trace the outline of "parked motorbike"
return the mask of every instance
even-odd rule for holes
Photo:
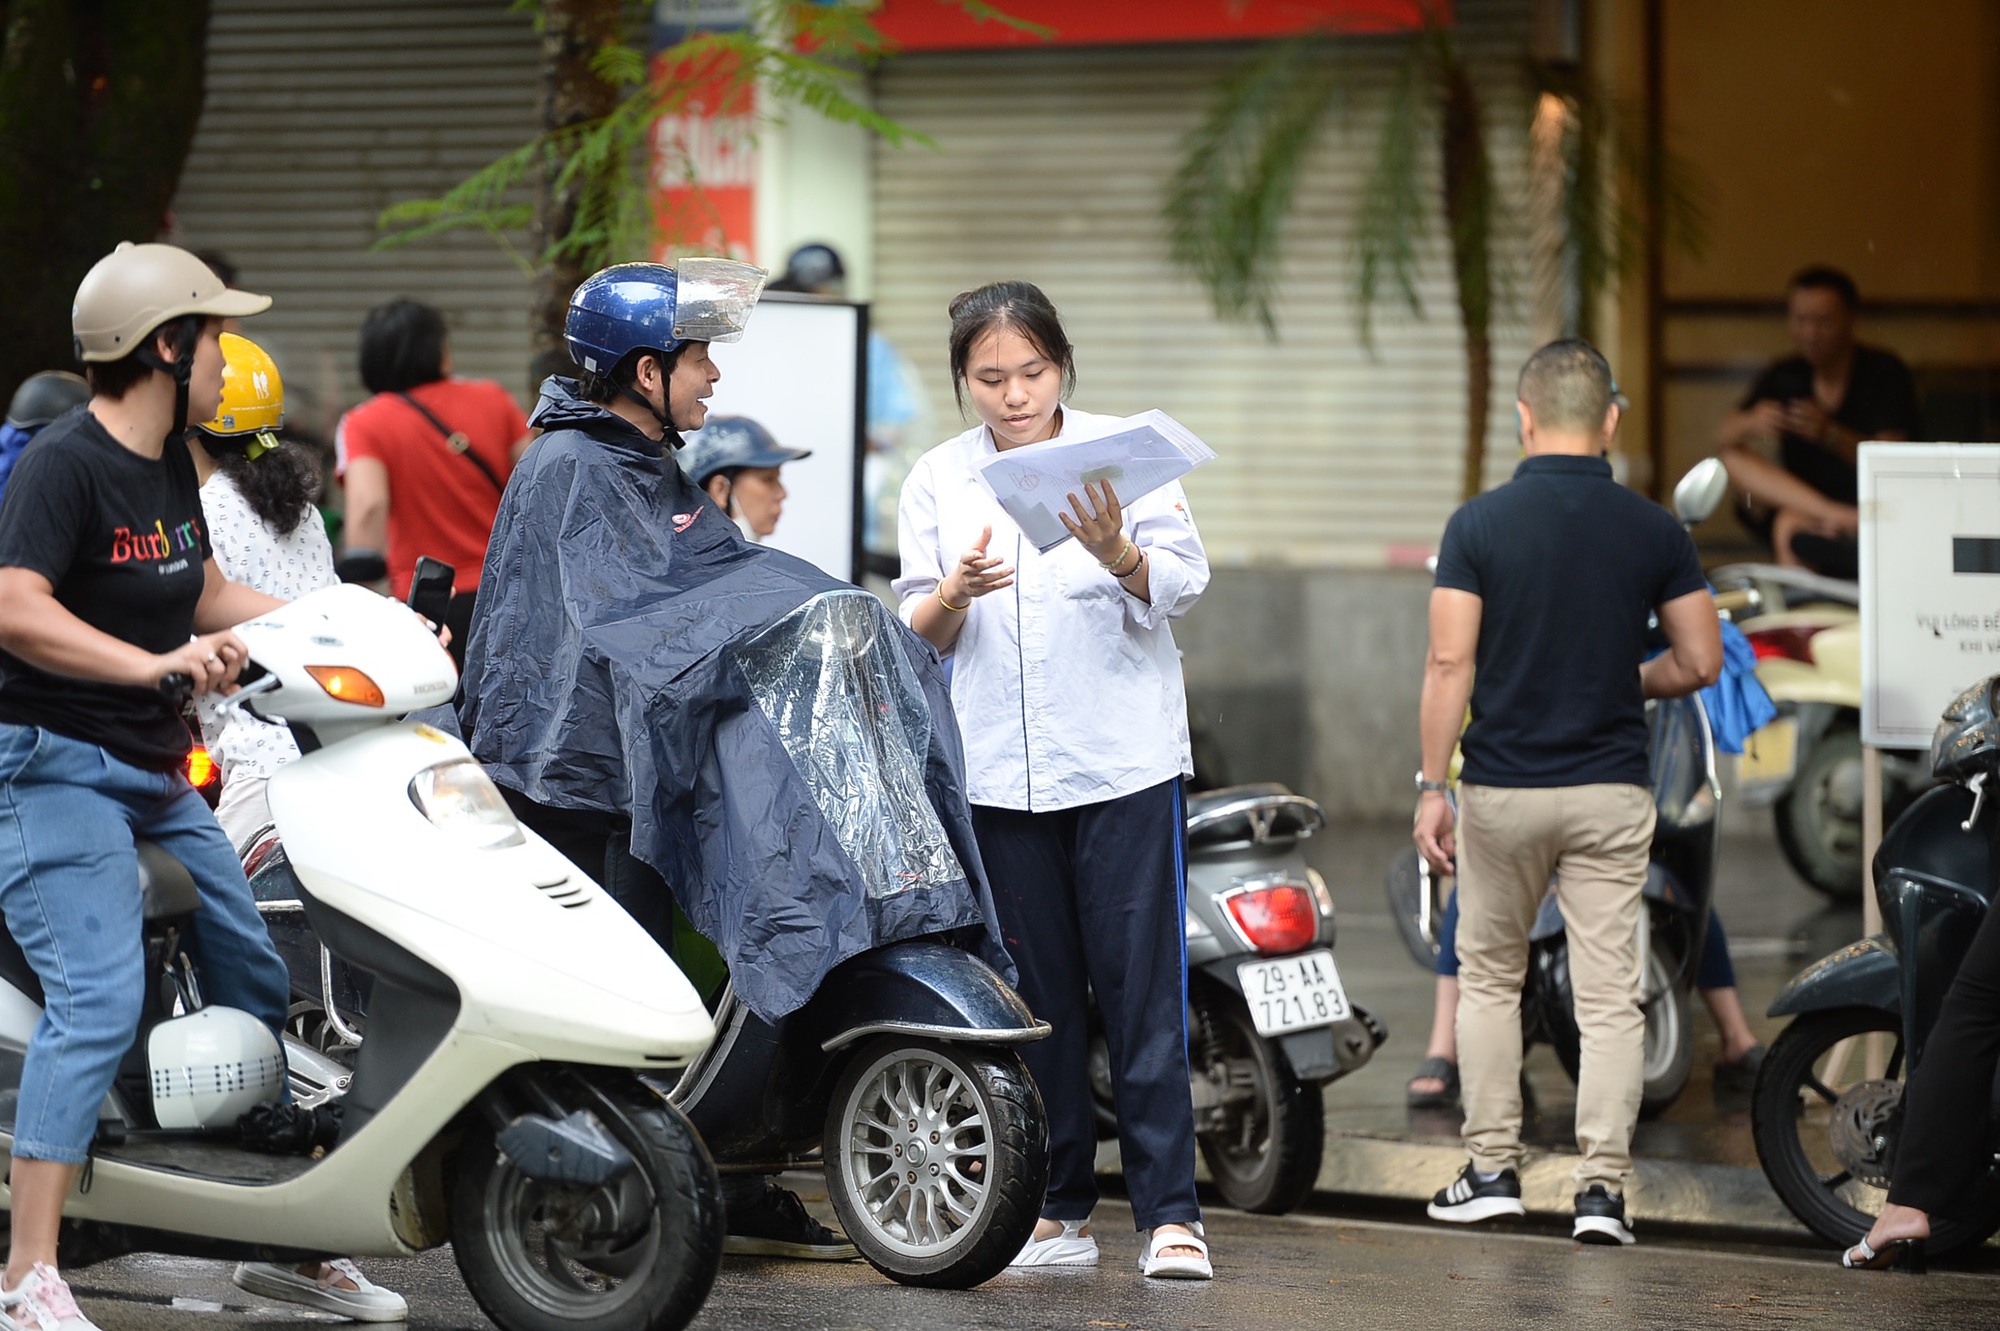
[[[1644,888],[1642,1005],[1645,1027],[1641,1116],[1655,1117],[1677,1100],[1692,1071],[1694,1045],[1690,1001],[1705,939],[1719,853],[1721,792],[1713,730],[1699,694],[1648,703],[1649,780],[1657,812]],[[1565,925],[1553,890],[1542,903],[1530,932],[1530,952],[1521,1008],[1525,1043],[1548,1043],[1572,1080],[1580,1071],[1581,1039],[1575,1016]],[[1437,875],[1411,846],[1392,860],[1386,885],[1392,916],[1413,959],[1428,971],[1436,968],[1443,912],[1453,887],[1450,877]],[[1721,464],[1710,458],[1692,469],[1675,488],[1673,508],[1686,526],[1696,525],[1711,513],[1727,488]]]
[[[889,1278],[911,1285],[966,1289],[997,1275],[1030,1238],[1048,1176],[1047,1127],[1040,1095],[1014,1047],[1049,1032],[994,969],[955,940],[933,938],[877,948],[837,966],[805,1005],[774,1025],[755,1015],[725,987],[714,1015],[717,1039],[665,1086],[724,1172],[767,1173],[798,1167],[823,1167],[832,1206],[863,1257]],[[887,810],[891,827],[858,828],[851,817],[833,817],[850,850],[866,838],[887,838],[912,853],[944,836],[919,787],[905,799],[853,799],[846,782],[880,792],[901,773],[920,769],[894,713],[926,704],[874,651],[879,637],[893,631],[879,600],[855,590],[822,594],[759,633],[738,652],[776,663],[769,690],[810,703],[771,722],[805,744],[840,747],[831,764],[802,763],[799,774],[824,809]],[[341,1062],[366,1049],[381,1019],[374,994],[318,946],[310,925],[285,906],[282,851],[248,867],[293,978],[297,1031]],[[559,882],[549,889],[560,901],[569,889]]]
[[[1751,805],[1771,804],[1779,843],[1788,863],[1806,884],[1836,900],[1858,900],[1862,890],[1863,781],[1860,730],[1861,677],[1858,584],[1781,566],[1748,564],[1721,567],[1712,574],[1720,595],[1759,657],[1758,676],[1780,713],[1752,737],[1738,763],[1738,794]],[[1885,822],[1893,821],[1929,783],[1918,760],[1888,752],[1883,764]]]
[[[679,1074],[713,1039],[714,1027],[690,985],[643,931],[591,881],[518,823],[465,747],[432,728],[396,723],[400,714],[450,698],[455,675],[431,631],[410,611],[358,587],[331,587],[237,628],[253,659],[231,704],[288,721],[304,756],[273,775],[268,792],[298,904],[329,952],[369,978],[370,1036],[345,1064],[288,1041],[285,1056],[249,1014],[201,1004],[199,978],[178,949],[199,902],[188,873],[156,847],[141,845],[149,999],[140,1034],[100,1121],[90,1186],[68,1201],[60,1241],[66,1267],[134,1251],[292,1262],[336,1254],[406,1256],[449,1242],[474,1300],[504,1331],[542,1331],[568,1325],[663,1331],[685,1326],[704,1301],[721,1256],[722,1213],[715,1170],[696,1135],[651,1079]],[[338,1099],[345,1121],[324,1155],[256,1153],[235,1137],[235,1088],[276,1080],[285,1061],[313,1104]],[[40,1009],[41,989],[15,944],[0,938],[0,1083],[11,1092]]]
[[[1229,1205],[1251,1212],[1280,1215],[1299,1206],[1317,1181],[1325,1137],[1322,1086],[1365,1065],[1388,1035],[1383,1022],[1348,998],[1336,967],[1334,905],[1322,877],[1305,863],[1301,843],[1325,824],[1317,803],[1273,782],[1192,793],[1187,799],[1188,873],[1186,941],[1189,973],[1190,1076],[1198,1148],[1217,1189]],[[1093,1009],[1091,1076],[1101,1139],[1117,1133],[1107,1047]]]
[[[1764,1172],[1788,1209],[1813,1231],[1830,1242],[1851,1245],[1866,1234],[1884,1201],[1902,1130],[1903,1092],[1967,949],[1996,896],[1993,849],[2000,822],[1987,808],[1989,784],[2000,767],[2000,722],[1995,719],[2000,677],[1983,681],[1947,707],[1931,748],[1929,773],[1943,784],[1920,795],[1886,833],[1872,866],[1885,931],[1838,950],[1801,971],[1772,1004],[1769,1015],[1795,1018],[1773,1044],[1757,1078],[1752,1107],[1753,1135]],[[1989,1118],[1981,1199],[1967,1216],[1935,1216],[1927,1249],[1933,1256],[1980,1243],[2000,1229],[2000,1083],[1996,1081]]]

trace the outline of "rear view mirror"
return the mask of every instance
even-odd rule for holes
[[[1692,527],[1706,520],[1720,505],[1727,492],[1729,481],[1726,469],[1719,459],[1710,456],[1695,464],[1683,477],[1674,489],[1673,510],[1685,525]]]

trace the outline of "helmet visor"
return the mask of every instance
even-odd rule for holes
[[[754,265],[726,259],[697,257],[681,259],[675,266],[677,280],[673,334],[675,341],[734,342],[743,335],[768,274]]]

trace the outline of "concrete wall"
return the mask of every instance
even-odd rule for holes
[[[1412,776],[1418,764],[1417,709],[1427,631],[1428,575],[1420,571],[1259,569],[1217,569],[1210,589],[1175,630],[1184,658],[1192,719],[1215,746],[1225,780],[1235,782],[1278,779],[1319,800],[1333,817],[1405,817],[1413,807]]]

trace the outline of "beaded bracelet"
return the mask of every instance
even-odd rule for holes
[[[1123,561],[1127,554],[1131,553],[1134,547],[1131,541],[1127,539],[1123,547],[1111,561],[1100,561],[1100,567],[1108,571]]]

